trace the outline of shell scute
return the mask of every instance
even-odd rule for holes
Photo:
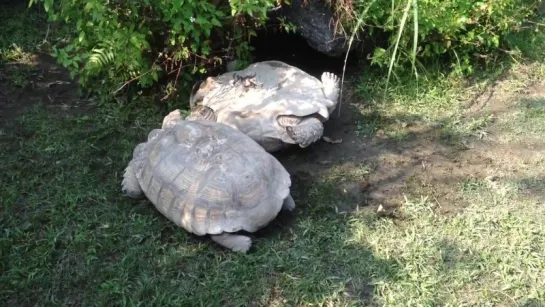
[[[170,189],[171,185],[163,185],[158,195],[157,202],[157,208],[163,213],[167,213],[175,199],[175,195],[173,191]]]
[[[159,194],[162,188],[162,183],[154,176],[152,176],[148,190],[146,194],[151,201],[155,203],[158,203]]]
[[[188,164],[186,157],[182,154],[175,150],[172,150],[169,155],[164,157],[161,162],[154,166],[154,170],[155,176],[157,176],[160,181],[166,184],[168,183],[172,184],[176,182],[180,176],[187,172]]]
[[[188,199],[183,202],[185,203],[184,208],[181,215],[181,223],[182,227],[186,229],[187,231],[195,233],[192,227],[192,221],[193,211],[194,209],[196,204],[194,203],[193,199]]]
[[[198,205],[194,207],[192,219],[192,228],[194,233],[198,235],[203,235],[207,233],[208,231],[209,226],[210,222],[209,215],[209,210],[208,206],[206,206]]]

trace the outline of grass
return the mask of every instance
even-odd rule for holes
[[[377,218],[374,213],[336,214],[331,207],[340,196],[335,187],[337,180],[320,180],[305,186],[295,186],[298,208],[291,222],[280,219],[269,231],[259,234],[251,253],[242,255],[225,252],[206,239],[198,239],[175,227],[146,202],[132,202],[119,193],[122,170],[130,157],[132,149],[161,118],[152,111],[127,114],[111,110],[83,117],[54,117],[39,107],[22,117],[3,139],[0,153],[3,163],[0,168],[3,235],[1,239],[1,299],[9,305],[42,302],[61,305],[76,303],[117,305],[144,302],[151,305],[191,306],[196,305],[246,306],[249,302],[264,305],[331,304],[339,306],[361,301],[373,301],[381,305],[417,305],[504,304],[537,302],[545,299],[545,270],[542,252],[545,248],[545,210],[520,193],[518,187],[509,182],[469,181],[455,188],[471,205],[457,216],[445,217],[434,213],[434,204],[425,198],[408,199],[403,207],[404,221]]]
[[[6,122],[0,138],[0,194],[2,235],[0,239],[0,299],[6,306],[27,305],[107,305],[214,306],[360,306],[364,304],[394,306],[545,306],[545,209],[543,202],[545,164],[543,157],[544,123],[545,88],[531,98],[520,94],[520,89],[543,78],[543,63],[526,63],[507,69],[512,72],[502,83],[495,95],[503,99],[501,113],[490,110],[468,115],[463,103],[505,71],[501,67],[468,84],[456,76],[430,76],[417,84],[409,81],[390,84],[387,102],[374,102],[381,93],[383,82],[371,74],[363,75],[357,95],[370,104],[359,109],[370,121],[361,121],[354,130],[364,139],[380,129],[402,143],[407,135],[402,128],[420,124],[435,127],[449,142],[442,145],[454,147],[453,143],[478,139],[482,131],[491,132],[493,146],[478,154],[491,156],[495,176],[470,176],[449,185],[449,192],[456,195],[468,205],[451,215],[440,214],[441,206],[456,205],[437,202],[433,194],[418,191],[407,195],[398,219],[381,218],[368,210],[338,214],[334,206],[345,196],[338,190],[339,180],[365,176],[375,169],[364,164],[334,169],[322,177],[305,182],[294,179],[293,188],[297,208],[293,215],[283,215],[267,229],[257,234],[251,252],[245,255],[227,252],[206,238],[197,238],[174,226],[146,201],[133,201],[120,194],[121,176],[135,145],[163,120],[160,112],[136,101],[131,107],[111,106],[83,115],[54,114],[40,104],[19,118]],[[530,140],[538,149],[533,157],[517,155],[519,143]]]
[[[27,9],[26,4],[19,1],[5,2],[0,5],[0,20],[2,20],[0,39],[0,90],[5,91],[10,93],[24,90],[30,83],[29,81],[32,77],[33,56],[35,52],[47,52],[49,42],[48,41],[49,32],[53,32],[46,24],[46,18],[38,8]],[[8,80],[10,85],[4,88],[2,82],[4,79]]]
[[[2,21],[2,34],[0,34],[0,64],[8,62],[29,62],[33,52],[42,48],[48,32],[48,26],[44,23],[46,19],[40,11],[41,10],[35,8],[31,10],[26,9],[26,5],[7,3],[5,4],[0,4],[0,18]]]
[[[545,116],[545,99],[541,97],[537,98],[528,98],[517,100],[518,110],[499,119],[499,123],[503,132],[512,132],[505,135],[502,141],[505,142],[513,142],[517,140],[523,139],[527,141],[537,141],[542,140],[545,135],[545,128],[542,123]]]

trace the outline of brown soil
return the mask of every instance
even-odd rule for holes
[[[68,112],[77,114],[85,112],[89,109],[89,104],[82,104],[77,91],[78,87],[76,83],[70,79],[69,73],[57,64],[55,60],[50,56],[46,54],[35,54],[29,62],[0,64],[0,127],[9,119],[16,117],[33,106],[41,103],[56,114],[62,114]]]

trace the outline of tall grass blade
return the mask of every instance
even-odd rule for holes
[[[343,67],[343,71],[341,79],[341,88],[340,92],[339,101],[338,116],[340,116],[342,104],[342,97],[344,81],[347,60],[353,41],[356,34],[360,27],[363,22],[363,18],[367,13],[369,9],[373,4],[376,0],[372,0],[371,2],[364,10],[359,16],[356,24],[352,30],[352,33],[349,42],[348,49],[346,53]]]
[[[401,21],[395,44],[393,53],[391,58],[390,61],[388,72],[383,100],[385,101],[388,88],[390,78],[397,52],[401,36],[405,28],[405,24],[408,17],[409,11],[410,8],[413,3],[413,0],[407,0],[407,4],[404,11]]]
[[[418,42],[418,7],[417,0],[413,0],[413,3],[414,27],[413,46],[412,63],[413,70],[415,74],[415,76],[418,80],[418,73],[415,65]]]

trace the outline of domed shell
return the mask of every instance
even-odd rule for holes
[[[238,131],[221,123],[206,121],[187,121],[181,120],[168,129],[156,129],[150,133],[144,151],[143,160],[136,174],[143,190],[147,197],[163,215],[179,226],[197,235],[217,234],[242,230],[253,232],[266,225],[276,217],[282,206],[284,199],[288,196],[291,183],[290,176],[280,162],[249,137]]]
[[[196,96],[202,97],[202,104],[214,110],[218,115],[218,121],[233,121],[230,117],[249,110],[256,115],[275,118],[280,115],[286,115],[305,116],[318,113],[325,119],[329,118],[328,108],[336,104],[324,96],[322,81],[298,68],[279,61],[265,61],[255,63],[240,71],[228,72],[216,77],[209,77],[201,85]],[[247,77],[252,81],[242,81]],[[247,84],[242,86],[236,84]]]

